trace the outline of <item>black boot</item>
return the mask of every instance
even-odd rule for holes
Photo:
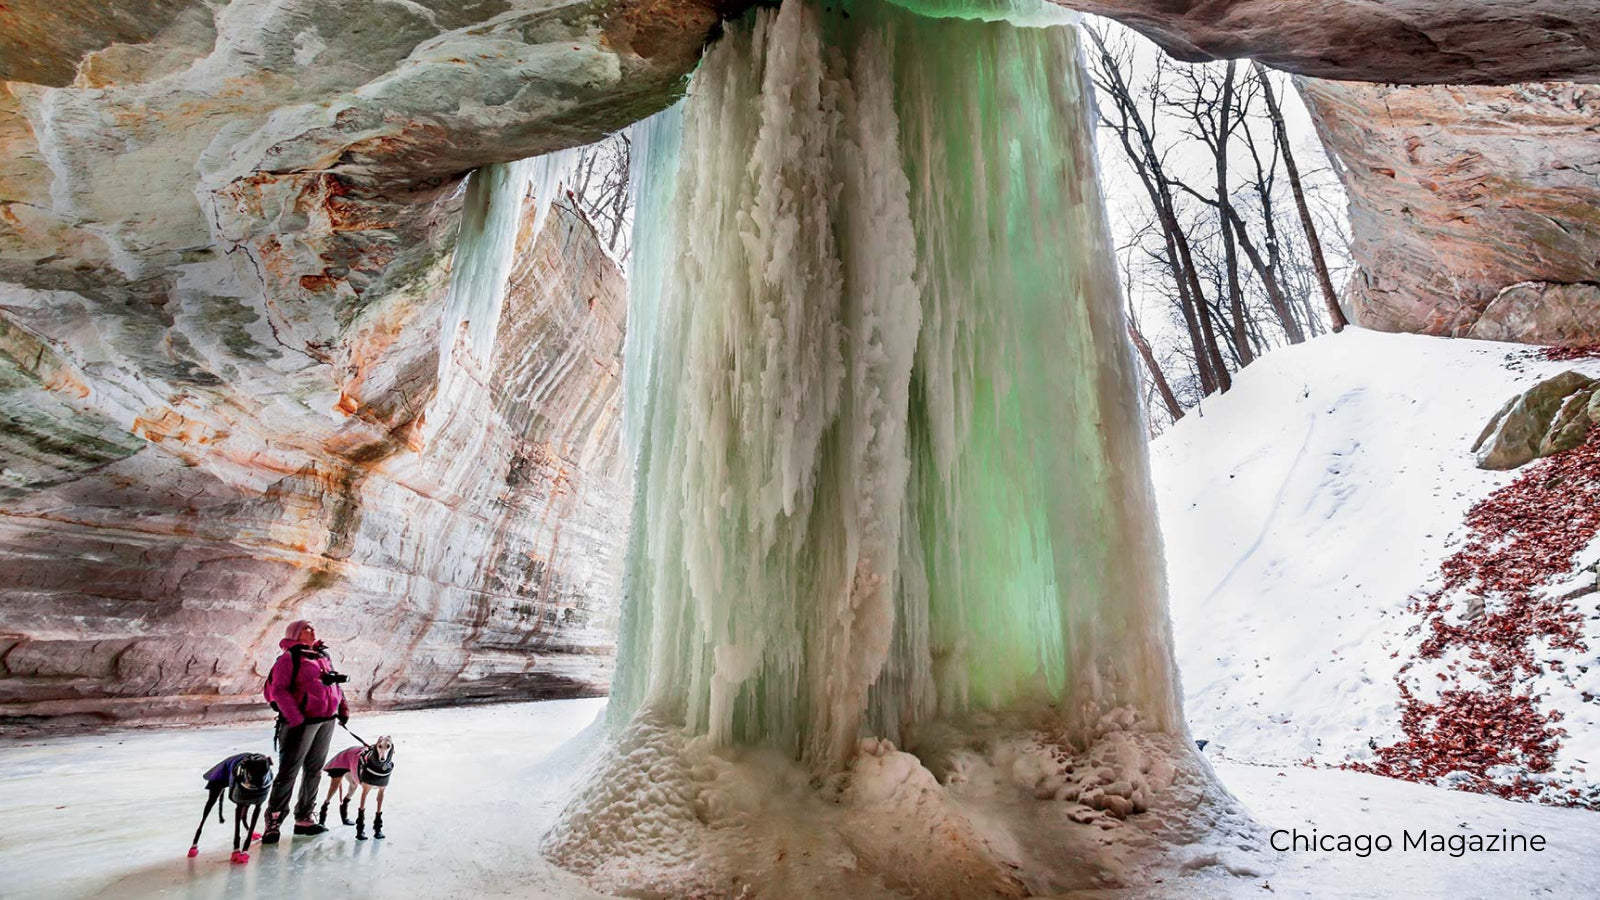
[[[344,825],[349,826],[356,824],[350,819],[348,810],[351,798],[345,798],[341,800],[340,809],[340,817]]]
[[[374,818],[374,828],[373,837],[377,839],[383,839],[385,836],[383,832],[383,823],[382,812],[377,812]]]
[[[367,840],[365,828],[365,813],[364,809],[359,809],[355,823],[357,840]]]
[[[293,833],[298,836],[313,836],[322,834],[328,831],[326,827],[320,824],[314,823],[301,825],[303,824],[294,824]]]
[[[329,812],[330,802],[325,800],[323,804],[321,805],[317,821],[319,825],[325,826]]]
[[[283,814],[268,812],[266,816],[266,824],[261,840],[262,844],[270,845],[278,843],[280,836],[280,830]]]

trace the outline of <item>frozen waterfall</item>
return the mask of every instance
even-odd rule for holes
[[[493,367],[493,353],[523,221],[524,204],[530,194],[535,205],[530,234],[535,240],[541,232],[558,189],[579,157],[578,150],[565,150],[538,157],[485,166],[473,172],[467,179],[446,301],[440,324],[437,393],[424,414],[420,444],[429,445],[451,426],[464,427],[479,440],[491,433],[479,425],[475,403],[486,394]],[[460,458],[470,464],[480,451],[476,446]]]
[[[862,759],[900,759],[940,790],[922,763],[953,757],[939,735],[1007,722],[1083,751],[1120,724],[1165,737],[1180,757],[1183,733],[1137,380],[1095,166],[1090,89],[1074,31],[1048,3],[1010,11],[1036,28],[979,20],[996,14],[937,2],[831,6],[791,0],[734,24],[704,58],[682,106],[638,127],[635,263],[626,364],[629,438],[637,455],[635,504],[611,720],[620,735],[613,760],[546,845],[556,860],[591,874],[610,864],[584,843],[641,841],[659,855],[663,809],[641,810],[625,785],[689,804],[701,823],[739,810],[714,773],[750,751],[775,755],[848,795],[834,772],[863,784]]]
[[[1087,711],[1132,704],[1168,730],[1178,723],[1143,429],[1093,155],[1090,101],[1072,29],[957,23],[864,8],[848,24],[795,1],[732,33],[705,58],[684,108],[646,126],[628,370],[639,445],[638,509],[613,715],[627,716],[642,704],[666,709],[717,741],[770,743],[826,766],[840,763],[862,733],[893,737],[927,719],[1034,702],[1056,703],[1074,725]]]

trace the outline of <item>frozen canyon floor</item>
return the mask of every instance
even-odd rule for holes
[[[599,896],[539,857],[536,840],[557,814],[581,760],[595,745],[591,724],[605,701],[576,700],[371,715],[352,721],[363,736],[392,733],[399,744],[396,773],[386,810],[387,840],[357,842],[350,827],[254,850],[247,866],[228,863],[229,828],[209,823],[196,860],[184,855],[203,801],[199,773],[226,754],[271,742],[265,725],[149,730],[4,741],[0,750],[0,897],[70,897],[493,897],[582,898]],[[1234,876],[1207,864],[1201,847],[1194,874],[1167,882],[1159,892],[1096,891],[1079,897],[1232,897],[1236,896],[1429,897],[1587,896],[1600,875],[1600,814],[1538,806],[1341,771],[1217,762],[1219,777],[1268,829],[1313,827],[1322,833],[1506,831],[1544,835],[1549,845],[1543,853],[1475,855],[1393,851],[1364,858],[1338,853],[1235,854],[1261,873]]]

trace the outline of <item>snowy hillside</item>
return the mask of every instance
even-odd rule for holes
[[[1232,391],[1184,419],[1154,442],[1153,464],[1168,559],[1175,638],[1193,737],[1212,742],[1207,754],[1242,761],[1330,765],[1374,759],[1373,750],[1403,740],[1398,674],[1414,693],[1475,685],[1454,658],[1401,671],[1417,654],[1419,616],[1409,599],[1438,586],[1440,564],[1462,546],[1468,509],[1520,474],[1478,470],[1468,449],[1484,425],[1508,397],[1561,370],[1600,373],[1598,361],[1550,362],[1526,346],[1350,331],[1273,352],[1238,376]],[[1540,659],[1557,661],[1545,675],[1517,681],[1516,691],[1537,696],[1566,731],[1551,776],[1564,789],[1594,790],[1584,764],[1600,764],[1600,706],[1582,699],[1600,691],[1594,652],[1554,651],[1540,645]],[[1600,620],[1593,593],[1576,599],[1587,646],[1600,650]],[[1593,560],[1593,545],[1578,557],[1579,567]]]

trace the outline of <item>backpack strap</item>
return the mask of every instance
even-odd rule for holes
[[[291,696],[295,697],[295,690],[298,683],[298,675],[302,661],[302,655],[297,650],[298,645],[293,645],[290,649],[292,660],[291,678],[287,689]],[[306,712],[306,698],[303,694],[297,701],[297,707],[304,719]]]

